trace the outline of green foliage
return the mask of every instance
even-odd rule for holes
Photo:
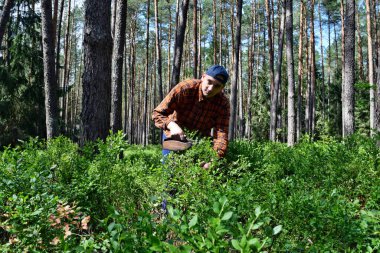
[[[54,251],[87,252],[274,252],[284,251],[376,252],[380,249],[379,230],[380,177],[379,173],[380,153],[375,141],[356,135],[342,141],[326,137],[315,143],[306,138],[293,148],[277,143],[238,141],[230,143],[228,156],[224,159],[218,159],[208,139],[195,139],[193,147],[187,152],[170,154],[162,164],[159,146],[142,147],[128,144],[122,132],[109,137],[106,141],[98,141],[81,148],[66,138],[60,137],[47,142],[37,139],[32,139],[15,148],[6,147],[0,154],[0,248],[2,252],[50,252]],[[202,169],[201,163],[212,161],[209,170]],[[161,208],[161,201],[167,200],[167,213]]]

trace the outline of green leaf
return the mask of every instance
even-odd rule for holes
[[[260,248],[261,245],[260,244],[259,240],[256,238],[252,238],[254,239],[250,239],[248,242],[249,247],[250,246],[254,246],[256,249]]]
[[[281,232],[282,228],[282,225],[279,225],[274,228],[273,229],[273,235],[276,235]]]
[[[197,213],[190,221],[188,224],[189,228],[190,228],[196,225],[198,221],[198,218]]]
[[[231,241],[233,247],[238,250],[242,250],[241,246],[240,246],[238,241],[234,239]]]
[[[253,225],[252,230],[255,230],[261,227],[264,223],[263,222],[259,222],[259,223]]]
[[[110,233],[113,229],[115,225],[115,224],[113,221],[112,223],[108,225],[108,230]]]
[[[258,217],[260,216],[261,212],[261,207],[257,207],[255,210],[255,216]]]
[[[223,215],[222,220],[229,220],[232,216],[233,212],[229,211],[230,212],[227,212]]]

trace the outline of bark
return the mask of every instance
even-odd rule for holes
[[[147,0],[147,17],[146,32],[146,36],[145,53],[146,51],[145,58],[146,62],[145,66],[145,70],[144,91],[144,97],[143,112],[142,117],[143,115],[142,128],[142,144],[147,146],[148,140],[147,117],[148,103],[148,87],[149,67],[149,43],[150,35],[149,37],[150,29],[149,30],[150,22],[150,0]]]
[[[41,3],[42,34],[43,46],[43,55],[44,77],[45,101],[46,127],[47,139],[50,139],[58,135],[58,104],[57,85],[55,77],[54,62],[53,26],[52,23],[52,4],[51,0],[42,0]]]
[[[217,26],[216,7],[216,0],[213,0],[213,64],[216,64],[217,62],[217,30]]]
[[[168,38],[168,49],[167,66],[167,78],[168,82],[167,83],[167,88],[166,92],[167,94],[170,90],[171,86],[171,77],[170,73],[171,67],[170,63],[171,61],[171,46],[172,28],[172,21],[171,23],[172,16],[170,12],[169,15],[169,31],[167,36]]]
[[[62,86],[63,90],[62,101],[62,119],[65,124],[64,128],[66,128],[66,123],[67,117],[66,119],[67,109],[68,83],[69,63],[69,55],[70,49],[69,51],[70,45],[70,27],[71,7],[71,0],[69,0],[68,3],[67,17],[66,26],[65,38],[64,45],[64,70]]]
[[[345,113],[343,112],[347,109],[344,108],[345,104],[343,101],[345,86],[344,88],[345,82],[345,69],[344,71],[345,63],[345,33],[344,35],[345,31],[344,25],[345,26],[344,0],[340,0],[340,5],[341,25],[341,43],[342,49],[341,51],[342,55],[341,62],[342,68],[341,72],[342,76],[342,81],[341,85],[342,87],[341,91],[342,111],[342,134],[344,134],[343,127],[343,125],[345,121],[344,116],[345,118]]]
[[[111,130],[116,133],[118,130],[122,130],[122,90],[123,72],[124,50],[125,44],[126,22],[127,0],[118,0],[114,3],[117,6],[116,11],[116,15],[113,45],[112,62],[112,73],[111,96]]]
[[[282,6],[281,21],[278,38],[279,38],[278,54],[276,74],[275,76],[273,94],[271,98],[270,117],[270,135],[269,137],[271,141],[276,141],[277,120],[279,100],[280,96],[279,95],[281,84],[281,67],[282,63],[283,45],[284,38],[285,16],[285,10],[284,3]]]
[[[161,48],[160,27],[160,22],[158,19],[158,0],[154,0],[155,12],[155,20],[156,40],[155,39],[156,46],[156,55],[157,69],[158,81],[157,79],[158,85],[158,89],[159,101],[162,101],[163,97],[162,70],[162,63]]]
[[[296,127],[295,126],[295,107],[294,96],[295,98],[294,91],[294,70],[293,47],[293,0],[286,0],[286,41],[287,61],[287,65],[288,87],[288,131],[287,140],[288,146],[293,146],[295,142]]]
[[[235,134],[237,101],[237,87],[238,83],[239,65],[239,52],[241,40],[241,30],[242,8],[242,0],[237,0],[237,6],[236,29],[236,35],[234,51],[234,66],[233,77],[231,87],[231,113],[229,125],[229,140],[235,139],[234,138]]]
[[[58,87],[60,84],[60,48],[61,44],[60,41],[62,25],[63,16],[64,4],[64,0],[61,0],[60,4],[60,8],[58,22],[58,29],[56,35],[56,58],[55,62],[56,80]],[[63,101],[63,100],[60,101],[60,103],[62,109]]]
[[[219,61],[219,65],[226,65],[222,63],[223,58],[222,48],[223,46],[223,26],[224,16],[223,14],[225,10],[225,6],[224,5],[223,0],[220,0],[220,7],[219,5],[220,10],[219,27]]]
[[[3,36],[4,36],[6,28],[10,15],[10,13],[14,3],[14,0],[5,0],[3,5],[2,14],[0,20],[0,45],[2,45]]]
[[[309,106],[309,126],[310,134],[314,136],[315,124],[315,114],[316,100],[315,96],[316,86],[316,76],[315,55],[315,38],[314,33],[315,35],[314,26],[314,9],[315,1],[313,0],[311,2],[311,15],[310,20],[311,18],[310,27],[310,49],[311,47],[310,54],[310,65],[311,69],[310,74],[310,90],[309,97],[310,95]]]
[[[355,0],[347,0],[346,4],[344,33],[345,41],[344,49],[345,53],[344,69],[345,71],[344,79],[343,102],[344,103],[343,110],[344,119],[343,124],[343,137],[346,137],[354,133],[354,104],[355,106],[354,97],[355,68]]]
[[[135,117],[134,113],[133,106],[135,103],[135,85],[136,77],[135,79],[136,67],[136,21],[137,15],[135,15],[131,29],[132,40],[131,44],[132,50],[131,57],[130,78],[130,86],[129,88],[130,92],[130,96],[128,100],[129,104],[128,111],[129,109],[129,114],[128,112],[129,118],[129,130],[128,135],[129,139],[129,143],[133,144],[134,142],[135,131],[134,122],[134,117]]]
[[[359,78],[360,80],[364,80],[364,74],[363,59],[363,55],[362,40],[360,22],[359,9],[357,5],[356,18],[356,24],[357,40],[357,44],[358,52],[357,50],[358,56],[358,65],[359,71],[358,69]]]
[[[322,115],[322,119],[325,119],[325,76],[324,58],[323,39],[322,27],[321,6],[321,0],[319,0],[318,5],[319,23],[320,34],[321,58],[321,98],[322,102],[321,105]]]
[[[328,123],[330,120],[330,96],[331,78],[331,41],[331,37],[330,32],[331,34],[331,29],[330,25],[331,17],[329,11],[327,12],[328,20],[328,72],[327,91],[327,110],[328,118],[327,116]]]
[[[373,136],[375,127],[375,91],[373,87],[375,82],[374,81],[374,67],[373,62],[374,64],[373,55],[373,49],[372,32],[371,21],[372,17],[371,12],[371,7],[370,0],[366,0],[365,2],[366,6],[366,15],[367,27],[368,55],[368,76],[370,87],[370,122],[371,136]]]
[[[189,3],[189,0],[182,0],[181,9],[180,7],[181,14],[179,17],[178,25],[178,29],[176,33],[176,37],[174,49],[174,57],[172,74],[171,87],[174,87],[179,81],[181,66],[183,50],[183,46],[186,29],[187,19],[187,15]]]
[[[99,138],[105,140],[108,134],[110,127],[111,93],[111,65],[112,49],[111,26],[111,0],[86,0],[84,4],[85,14],[84,39],[84,59],[83,88],[83,104],[82,115],[83,133],[81,137],[81,145],[88,141],[94,141]]]
[[[269,2],[269,0],[265,0],[266,14],[268,33],[269,61],[270,81],[271,92],[271,96],[273,95],[274,83],[274,55],[273,42],[272,37],[273,39],[272,30],[272,23],[271,25],[272,13],[271,8]]]
[[[193,0],[193,31],[194,35],[193,42],[193,77],[196,78],[197,78],[198,74],[198,33],[198,25],[197,27],[198,21],[197,15],[198,11],[198,5],[197,0]]]
[[[304,16],[305,6],[303,1],[301,1],[300,12],[300,26],[299,38],[298,59],[298,80],[297,101],[297,140],[299,140],[301,136],[302,129],[302,125],[301,121],[302,117],[301,113],[302,111],[302,86],[303,64],[303,54],[302,56],[303,49],[303,45],[304,23]]]
[[[198,14],[198,50],[197,55],[198,53],[198,76],[199,78],[202,74],[202,47],[201,43],[202,39],[202,3],[199,7]]]

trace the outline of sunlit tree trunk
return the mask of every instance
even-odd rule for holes
[[[270,82],[271,92],[271,96],[273,95],[274,81],[274,55],[273,42],[272,37],[273,39],[272,30],[272,21],[271,23],[272,15],[271,7],[269,1],[270,0],[265,0],[266,13],[266,17],[268,33],[269,61]]]
[[[193,43],[193,78],[198,78],[198,14],[197,16],[198,10],[198,4],[197,0],[193,0]]]
[[[61,45],[60,41],[62,25],[63,16],[64,6],[64,0],[61,0],[59,8],[58,27],[58,29],[55,36],[56,36],[56,58],[55,62],[56,80],[58,86],[60,83],[60,55]],[[62,107],[62,102],[61,105]]]
[[[150,28],[149,30],[150,21],[149,23],[150,16],[149,11],[150,13],[150,0],[147,0],[147,16],[146,21],[147,19],[146,30],[145,53],[145,62],[146,60],[145,69],[144,92],[144,99],[143,103],[144,103],[143,107],[142,122],[142,144],[147,146],[148,140],[147,117],[148,97],[148,88],[149,68],[149,36]]]
[[[277,118],[278,109],[279,105],[279,99],[281,98],[279,95],[280,90],[281,86],[281,68],[282,64],[283,44],[284,39],[285,19],[285,9],[284,4],[282,4],[281,17],[281,21],[280,25],[278,39],[279,37],[278,55],[276,72],[275,76],[273,94],[271,98],[270,117],[270,136],[269,136],[271,141],[276,141]]]
[[[354,98],[355,67],[355,0],[347,0],[346,4],[344,33],[345,41],[344,49],[345,53],[344,68],[345,72],[344,79],[344,87],[342,100],[344,105],[343,108],[343,136],[345,137],[350,135],[354,133],[354,107],[355,103]]]
[[[311,19],[310,26],[310,63],[311,67],[310,78],[310,88],[309,115],[310,116],[309,121],[309,126],[310,134],[314,136],[315,125],[315,121],[316,121],[315,117],[316,103],[315,93],[316,89],[316,76],[315,55],[315,39],[314,18],[314,11],[315,1],[311,0],[311,12],[310,21]]]
[[[179,81],[182,60],[183,46],[186,28],[187,19],[187,15],[189,3],[189,0],[182,0],[181,7],[179,10],[181,14],[179,15],[178,24],[178,28],[176,34],[175,44],[174,49],[174,57],[172,74],[171,83],[171,87],[174,87]]]
[[[88,141],[94,141],[98,138],[105,140],[108,134],[110,127],[111,93],[111,65],[112,49],[111,26],[111,0],[86,0],[84,4],[85,14],[84,39],[84,62],[83,85],[83,103],[82,116],[83,132],[81,140],[82,144]]]
[[[114,3],[117,6],[116,11],[116,15],[113,44],[112,64],[112,68],[111,99],[111,130],[116,133],[118,130],[122,130],[122,89],[123,73],[124,51],[125,40],[126,26],[126,20],[127,0],[118,0]]]
[[[136,24],[137,12],[134,16],[133,21],[131,27],[131,37],[132,35],[131,44],[132,49],[131,52],[131,56],[130,77],[130,85],[129,89],[130,91],[130,95],[128,100],[129,104],[128,108],[129,112],[128,114],[129,116],[129,122],[128,126],[129,128],[128,135],[129,139],[128,139],[130,144],[135,143],[135,138],[137,130],[136,131],[134,123],[135,117],[134,111],[135,97],[135,85],[138,75],[136,77],[136,32],[137,26]]]
[[[368,53],[368,78],[370,86],[370,121],[371,137],[374,133],[375,123],[375,91],[373,87],[374,83],[374,67],[373,62],[374,64],[373,55],[373,46],[372,35],[371,18],[372,20],[371,13],[371,7],[370,0],[366,0],[365,2],[366,6],[366,13],[367,29]]]
[[[217,50],[218,52],[217,45],[217,25],[216,9],[217,7],[216,0],[213,0],[213,64],[216,64],[217,62]]]
[[[61,87],[63,88],[62,99],[62,120],[64,123],[64,129],[66,129],[67,125],[67,108],[68,86],[69,69],[70,55],[70,25],[71,19],[70,21],[71,13],[71,0],[69,0],[68,3],[66,26],[65,38],[64,43],[64,68],[63,79]]]
[[[295,98],[294,91],[294,70],[293,47],[293,0],[286,0],[286,41],[287,61],[287,65],[288,87],[288,126],[288,131],[287,140],[288,146],[293,146],[295,142],[296,127],[295,126],[295,109],[294,96]]]
[[[363,81],[364,79],[364,74],[363,59],[363,55],[362,40],[360,22],[359,10],[358,6],[355,7],[357,8],[356,15],[356,23],[357,41],[357,45],[358,51],[357,49],[358,57],[358,69],[359,79]]]
[[[231,113],[229,125],[229,140],[230,140],[234,139],[235,135],[236,118],[237,114],[236,112],[237,110],[237,91],[239,71],[239,51],[241,40],[241,30],[242,8],[242,0],[237,0],[237,4],[236,29],[236,35],[234,51],[234,63],[233,78],[231,81]]]
[[[42,0],[41,3],[42,34],[44,76],[45,104],[46,126],[47,139],[50,139],[58,135],[58,104],[57,85],[55,77],[54,60],[53,27],[52,22],[52,4],[51,0]]]
[[[301,136],[302,127],[302,123],[301,121],[302,117],[301,112],[302,114],[302,87],[303,65],[303,45],[304,23],[304,15],[303,17],[305,6],[303,0],[301,0],[300,13],[300,20],[299,37],[298,58],[298,79],[297,100],[297,140],[299,140]]]
[[[321,94],[321,98],[322,104],[321,102],[322,117],[323,121],[325,119],[326,109],[325,101],[326,101],[325,82],[325,75],[324,58],[323,39],[322,25],[322,21],[321,12],[322,12],[321,7],[321,0],[319,0],[318,3],[319,26],[320,32],[320,51],[321,57],[320,55],[321,61],[321,85],[320,83],[321,89],[320,88]]]

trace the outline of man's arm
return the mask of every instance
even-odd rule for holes
[[[223,157],[226,155],[228,144],[228,132],[230,116],[230,105],[227,99],[223,107],[221,107],[219,112],[219,116],[216,121],[215,131],[214,138],[214,144],[213,148],[217,153],[219,157]]]

